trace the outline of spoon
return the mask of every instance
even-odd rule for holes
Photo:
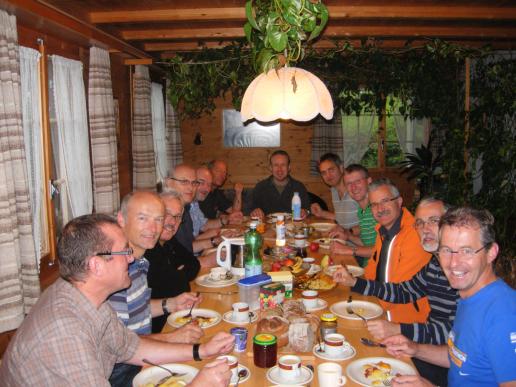
[[[169,375],[164,377],[155,385],[160,385],[164,383],[168,380],[173,377],[180,377],[186,375],[186,373],[182,373],[182,374],[174,372],[169,369],[165,367],[150,361],[147,359],[142,359],[142,363],[143,362],[149,365],[157,367],[166,371],[171,374]]]
[[[384,348],[387,346],[385,345],[366,338],[361,338],[360,340],[362,344],[367,345],[365,346],[376,347],[380,347]]]
[[[235,387],[238,387],[239,383],[241,378],[245,378],[247,375],[247,370],[245,369],[241,369],[238,373],[237,375],[238,377],[237,381],[235,385]]]
[[[195,303],[193,303],[188,314],[183,317],[186,318],[192,318],[192,311],[195,305]],[[196,297],[199,297],[200,293],[198,292],[196,292]]]
[[[307,365],[306,367],[312,371],[313,374],[314,372],[314,368],[311,364],[307,364]],[[312,385],[309,383],[308,386],[309,387]]]
[[[317,351],[318,353],[322,353],[326,352],[321,348],[323,348],[321,338],[322,337],[318,336],[318,347]]]

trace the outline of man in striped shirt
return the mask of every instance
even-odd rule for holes
[[[352,164],[345,168],[345,173],[343,178],[348,192],[352,199],[358,203],[359,207],[357,211],[360,232],[359,237],[341,227],[330,232],[330,237],[351,241],[353,245],[344,244],[337,241],[332,242],[331,251],[334,254],[353,255],[361,267],[365,267],[369,258],[373,253],[377,233],[375,229],[377,223],[373,215],[369,204],[368,191],[369,185],[372,181],[366,168],[358,164]]]
[[[431,309],[426,323],[399,324],[383,320],[372,320],[367,323],[368,329],[375,339],[380,340],[397,334],[401,334],[414,341],[425,344],[445,344],[455,317],[456,308],[459,297],[458,292],[451,287],[435,255],[433,255],[429,263],[424,267],[410,280],[399,283],[387,282],[381,282],[352,277],[344,267],[335,274],[335,280],[348,286],[352,286],[351,290],[360,294],[375,296],[392,303],[412,303],[425,296],[428,298]],[[434,198],[426,198],[421,201],[416,209],[414,226],[419,236],[421,245],[426,252],[435,253],[439,246],[438,236],[440,219],[447,209],[443,202]],[[438,385],[445,385],[442,378],[446,376],[447,370],[440,367],[431,366],[416,359],[415,363],[421,374],[428,378],[432,378]]]

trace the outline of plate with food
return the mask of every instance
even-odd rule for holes
[[[318,243],[320,248],[327,249],[329,249],[330,248],[331,240],[332,242],[331,238],[319,238],[312,241]]]
[[[218,324],[221,320],[221,315],[217,312],[213,310],[207,309],[192,309],[191,316],[187,317],[190,311],[191,310],[184,310],[178,311],[169,315],[167,319],[167,323],[172,326],[178,328],[192,321],[196,321],[201,328],[207,328]]]
[[[282,212],[274,212],[276,213],[271,213],[266,216],[266,219],[267,223],[276,223],[277,219],[277,218],[279,215],[283,215],[285,221],[290,220],[292,216],[291,215],[290,213]]]
[[[239,277],[235,275],[232,275],[230,279],[228,276],[228,278],[217,280],[212,279],[209,274],[205,274],[200,276],[195,279],[195,283],[201,286],[212,288],[219,288],[228,286],[233,285],[237,283],[239,279]]]
[[[355,320],[360,320],[362,319],[356,315],[358,314],[366,319],[372,319],[381,316],[383,313],[383,309],[378,305],[374,303],[366,301],[362,301],[361,300],[348,302],[349,301],[342,301],[334,304],[330,306],[330,311],[338,316],[346,319]]]
[[[299,289],[306,290],[308,289],[313,290],[329,290],[333,289],[336,285],[331,276],[326,275],[322,272],[318,272],[318,273],[312,276],[306,274],[295,278],[296,287]]]
[[[145,368],[134,377],[133,382],[133,387],[181,387],[186,385],[191,382],[198,372],[197,368],[188,365],[180,364],[165,364],[161,366],[167,369],[178,375],[173,376],[165,370],[156,366]]]
[[[326,233],[330,231],[332,228],[336,226],[336,224],[334,223],[311,223],[310,226],[314,228],[313,229],[322,233]]]
[[[346,267],[349,273],[354,277],[358,277],[364,274],[364,269],[358,266],[350,265],[346,265]],[[340,265],[331,265],[326,268],[324,272],[329,275],[332,276],[338,268],[343,267]]]
[[[358,359],[350,363],[347,367],[346,372],[349,378],[355,382],[363,386],[380,386],[391,385],[391,382],[394,377],[404,375],[417,375],[416,370],[408,364],[399,360],[391,358],[379,357],[369,357],[367,358]]]

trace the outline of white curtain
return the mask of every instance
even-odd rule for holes
[[[26,162],[28,182],[31,199],[31,209],[33,221],[33,231],[34,245],[38,267],[40,262],[42,251],[46,250],[42,244],[42,226],[46,224],[46,215],[45,208],[41,201],[44,196],[44,189],[43,152],[41,120],[40,111],[40,92],[39,65],[40,53],[32,48],[20,47],[20,68],[22,115],[22,120],[24,136]],[[43,234],[45,235],[45,228],[43,228]]]
[[[93,204],[92,185],[90,166],[90,153],[86,101],[83,74],[83,66],[81,62],[54,55],[50,57],[52,64],[52,80],[51,89],[55,118],[54,149],[54,153],[61,190],[62,221],[65,225],[70,219],[81,215],[91,213]],[[69,204],[71,215],[66,211]]]
[[[369,146],[372,135],[373,135],[378,124],[378,119],[376,115],[372,113],[362,112],[362,114],[358,116],[354,115],[343,115],[342,118],[343,144],[343,151],[344,155],[343,162],[345,166],[354,163],[360,163]]]
[[[167,162],[167,148],[165,128],[165,111],[163,93],[163,85],[153,82],[151,86],[151,100],[152,122],[152,126],[154,149],[156,169],[156,176],[157,182],[163,181],[167,174],[169,166]]]
[[[427,145],[429,137],[431,125],[431,120],[427,118],[417,119],[403,118],[405,117],[397,113],[394,118],[397,136],[402,150],[406,153],[414,153],[416,148],[420,147],[422,144]]]

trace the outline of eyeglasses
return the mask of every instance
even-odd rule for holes
[[[460,248],[459,250],[455,251],[454,251],[447,247],[442,247],[435,253],[441,258],[449,258],[454,254],[466,258],[471,258],[478,253],[490,245],[490,243],[488,243],[483,246],[476,250],[475,250],[471,248]]]
[[[167,215],[166,213],[166,217],[170,217],[174,219],[174,220],[178,222],[182,220],[182,216],[183,216],[182,214],[174,215],[168,213]]]
[[[385,206],[386,204],[399,198],[399,196],[395,196],[397,197],[390,198],[386,198],[384,199],[379,202],[370,202],[370,207],[372,208],[376,208],[380,206]]]
[[[420,230],[418,229],[422,229],[426,226],[424,225],[434,226],[438,226],[440,221],[440,217],[431,217],[426,221],[422,219],[417,219],[414,224],[414,228]]]
[[[109,251],[97,253],[94,255],[99,256],[115,256],[120,255],[125,256],[129,256],[133,254],[133,249],[131,248],[127,248],[126,250],[118,251]]]
[[[168,179],[171,179],[178,182],[180,185],[185,186],[190,185],[194,187],[198,187],[200,184],[201,183],[197,180],[189,181],[191,180],[183,179],[179,179],[172,177],[168,177]]]

